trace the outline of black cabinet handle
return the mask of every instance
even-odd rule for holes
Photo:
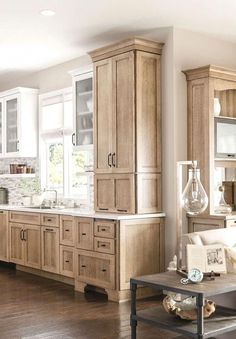
[[[46,228],[45,230],[49,232],[56,232],[52,229],[50,229]]]
[[[102,269],[102,272],[106,272],[107,270],[106,269]]]
[[[107,208],[100,208],[99,206],[99,210],[102,210],[107,211],[109,209]]]
[[[112,166],[115,167],[116,166],[115,161],[116,163],[115,158],[115,153],[113,153],[112,156]]]
[[[110,153],[109,152],[107,160],[108,162],[108,166],[111,167],[112,167],[112,165],[110,161],[111,159],[112,154]]]
[[[69,260],[65,260],[66,264],[67,263],[71,262]]]
[[[87,266],[85,265],[81,265],[82,268],[85,268]]]
[[[48,217],[47,221],[50,222],[53,220],[49,218]]]
[[[24,231],[25,230],[21,229],[20,234],[20,239],[23,240],[24,240]]]
[[[85,234],[87,233],[82,233],[83,236],[87,235]]]
[[[104,228],[100,230],[103,232],[105,232],[107,230]]]
[[[72,136],[72,145],[75,146],[76,144],[75,143],[75,139],[74,141],[75,137],[75,133],[73,133]]]
[[[123,209],[117,209],[117,211],[122,212],[129,212],[127,210]]]
[[[5,212],[1,210],[0,212],[1,214]]]
[[[106,247],[106,244],[102,244],[99,246],[103,247]]]
[[[67,229],[64,231],[68,232],[71,230]]]

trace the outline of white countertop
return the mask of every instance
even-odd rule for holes
[[[165,213],[140,214],[134,214],[136,215],[128,214],[105,213],[101,213],[89,210],[82,210],[78,208],[56,208],[48,209],[32,208],[24,206],[8,205],[0,205],[0,210],[25,212],[38,213],[69,215],[72,216],[87,217],[103,219],[124,220],[140,219],[149,218],[156,218],[165,217]]]

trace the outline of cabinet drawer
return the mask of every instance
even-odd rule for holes
[[[41,227],[41,244],[42,266],[42,270],[54,273],[59,273],[59,229],[55,227]]]
[[[91,218],[81,218],[77,217],[79,218],[75,218],[75,228],[76,240],[76,244],[75,242],[76,247],[80,249],[93,250],[93,219]]]
[[[28,213],[11,211],[9,213],[9,221],[12,222],[25,223],[33,225],[40,225],[40,214],[36,213]]]
[[[95,237],[94,240],[94,251],[98,252],[111,254],[115,254],[115,243],[114,239],[103,238]]]
[[[53,214],[41,214],[41,225],[48,226],[59,227],[59,215]]]
[[[97,253],[94,252],[77,250],[76,252],[75,265],[76,279],[85,283],[100,287],[114,289],[115,287],[115,256],[107,254]]]
[[[74,237],[75,239],[74,232],[74,218],[70,216],[60,216],[60,244],[68,246],[74,246]]]
[[[226,223],[226,227],[236,227],[236,220],[227,220]]]
[[[94,226],[94,234],[95,236],[99,236],[105,238],[115,238],[115,222],[99,221],[95,221]]]
[[[65,276],[73,278],[74,276],[74,249],[70,247],[64,246],[60,246],[60,274],[61,274]]]

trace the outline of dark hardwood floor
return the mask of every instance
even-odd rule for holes
[[[0,265],[0,339],[34,338],[61,339],[77,338],[86,339],[119,339],[130,338],[130,327],[129,323],[130,311],[130,302],[119,304],[112,302],[108,302],[106,296],[93,292],[89,292],[85,294],[74,292],[73,287],[68,285],[14,270]],[[144,324],[138,324],[138,339],[170,339],[177,335],[170,332],[160,331],[156,327]],[[161,301],[154,298],[140,301],[139,308],[143,308]]]

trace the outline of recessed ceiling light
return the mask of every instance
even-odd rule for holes
[[[40,14],[44,16],[53,16],[57,13],[56,12],[52,10],[47,9],[45,10],[40,11]]]

